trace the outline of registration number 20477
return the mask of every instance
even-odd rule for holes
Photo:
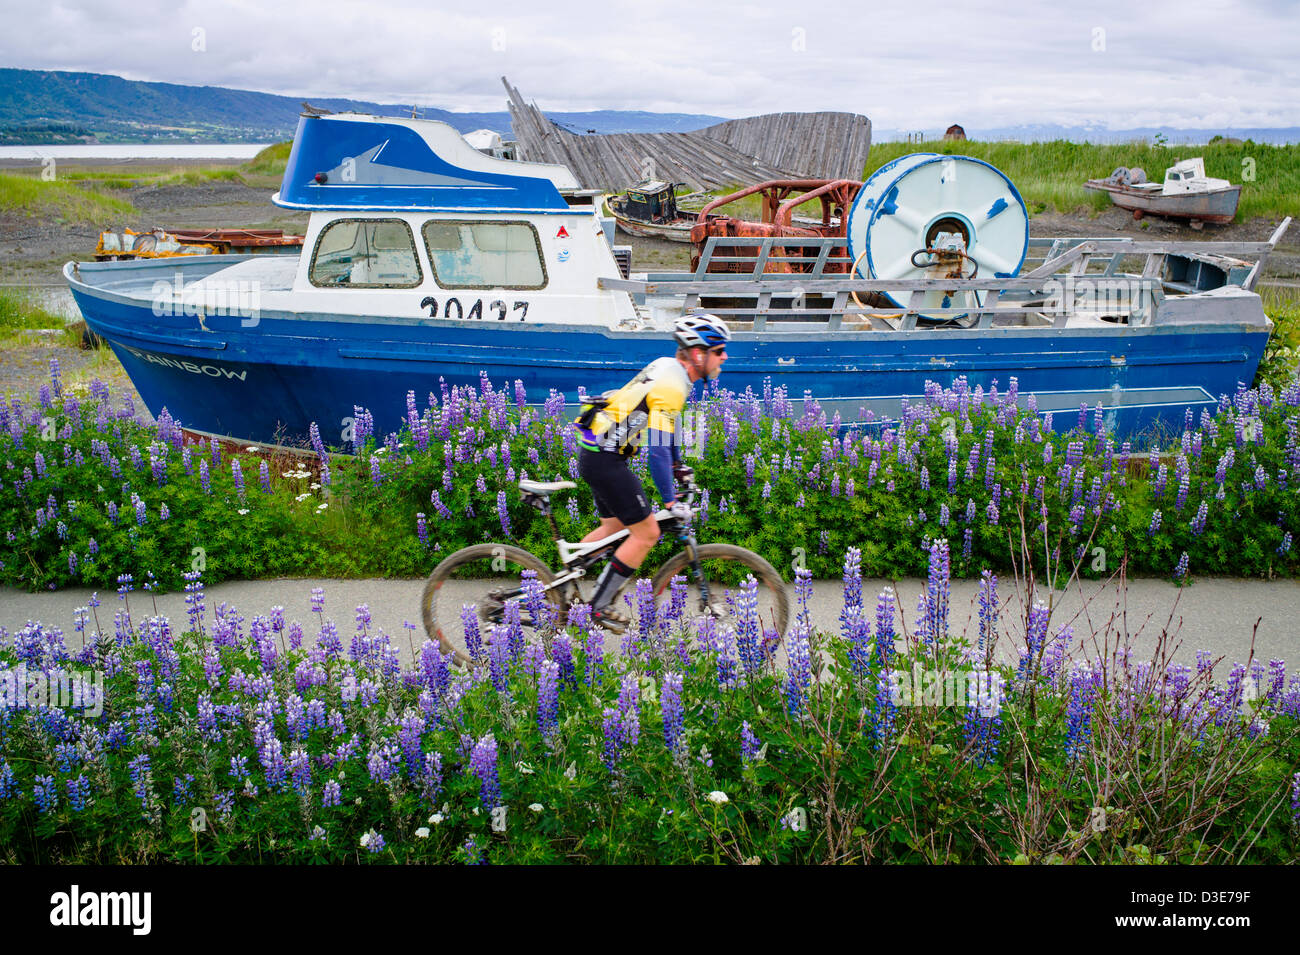
[[[429,308],[429,317],[435,318],[506,321],[508,313],[511,320],[525,321],[529,305],[528,301],[518,300],[513,302],[512,307],[508,309],[505,301],[494,300],[486,304],[486,313],[483,299],[477,299],[466,309],[457,297],[451,297],[445,300],[440,317],[439,312],[439,300],[431,295],[421,299],[420,308]]]

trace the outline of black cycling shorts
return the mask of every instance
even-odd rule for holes
[[[627,527],[638,523],[653,513],[643,485],[630,468],[627,459],[616,453],[596,452],[581,447],[579,451],[579,473],[592,489],[598,515],[603,518],[614,517]]]

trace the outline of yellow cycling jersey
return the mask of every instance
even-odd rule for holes
[[[663,357],[652,362],[622,388],[606,395],[607,405],[595,414],[589,429],[582,430],[580,443],[589,449],[632,454],[639,446],[641,433],[647,427],[674,435],[676,418],[684,407],[693,386],[685,370],[675,357]]]

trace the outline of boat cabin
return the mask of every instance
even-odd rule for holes
[[[1231,187],[1229,180],[1207,177],[1205,173],[1203,156],[1176,163],[1166,170],[1162,191],[1162,195],[1172,195],[1207,192]]]
[[[678,218],[674,188],[678,184],[659,181],[644,181],[627,191],[620,210],[627,217],[641,221],[653,223],[670,222]]]

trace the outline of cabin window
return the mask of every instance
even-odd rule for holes
[[[319,287],[412,288],[422,284],[422,272],[416,254],[413,234],[409,225],[401,220],[350,219],[333,221],[322,230],[314,251],[309,276],[312,284]]]
[[[422,232],[436,281],[440,287],[447,289],[471,288],[536,289],[546,287],[547,277],[536,230],[529,223],[448,221],[432,220],[424,224]]]

